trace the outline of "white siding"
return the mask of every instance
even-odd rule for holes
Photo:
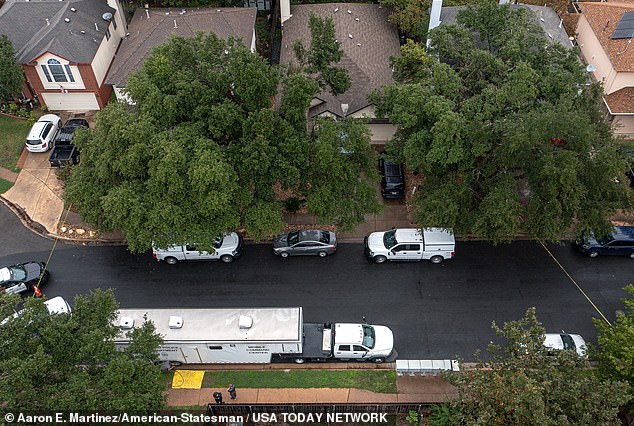
[[[101,86],[108,70],[114,58],[117,49],[122,38],[120,32],[121,26],[118,26],[116,32],[114,31],[112,21],[108,24],[103,20],[97,24],[102,28],[107,24],[111,34],[109,41],[104,36],[91,64],[92,69],[97,83]]]
[[[608,56],[604,50],[589,24],[585,16],[581,15],[577,27],[577,42],[579,46],[583,57],[586,63],[594,65],[596,70],[593,74],[596,80],[604,83],[604,87],[605,93],[611,93],[613,81],[617,75]]]
[[[96,97],[94,93],[42,93],[42,97],[48,109],[52,111],[59,110],[78,111],[95,110],[99,110],[99,106]]]
[[[60,57],[49,53],[45,53],[36,60],[37,64],[36,69],[40,79],[45,89],[56,89],[61,91],[64,89],[85,89],[85,86],[80,74],[78,67],[73,65],[70,65],[71,72],[75,82],[48,82],[47,78],[42,70],[41,65],[47,65],[49,59],[56,59],[63,65],[69,65],[69,61]]]
[[[612,125],[613,130],[615,135],[631,137],[634,136],[634,116],[615,116]]]

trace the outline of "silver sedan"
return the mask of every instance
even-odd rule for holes
[[[293,231],[277,236],[273,241],[273,249],[275,254],[285,258],[289,256],[314,255],[325,257],[336,252],[337,246],[336,236],[334,232],[319,230],[300,230],[298,231]]]

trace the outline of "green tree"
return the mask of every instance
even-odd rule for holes
[[[347,91],[351,86],[351,80],[346,69],[334,65],[342,59],[343,55],[343,51],[335,38],[335,30],[334,21],[329,17],[321,18],[312,13],[309,15],[309,26],[311,33],[311,44],[309,50],[304,46],[300,40],[296,41],[293,47],[296,56],[303,70],[316,78],[319,85],[322,89],[328,88],[334,96],[339,95]]]
[[[403,82],[381,90],[372,97],[379,115],[387,116],[399,129],[387,148],[393,156],[405,161],[411,169],[426,176],[413,201],[415,217],[423,225],[452,227],[458,232],[473,232],[496,243],[512,240],[521,229],[541,239],[560,240],[575,223],[579,232],[591,229],[604,234],[610,227],[609,218],[615,210],[631,203],[631,197],[621,176],[626,168],[608,124],[601,115],[601,91],[599,85],[585,86],[586,75],[574,51],[549,43],[540,28],[534,24],[527,10],[499,6],[494,0],[481,0],[459,14],[457,26],[441,26],[431,32],[431,55],[422,55],[423,46],[404,45],[404,57],[395,63],[397,75]]]
[[[458,388],[459,396],[456,407],[461,417],[460,424],[469,425],[481,424],[494,425],[524,424],[533,425],[619,425],[617,415],[619,407],[631,397],[631,388],[627,383],[602,378],[587,369],[585,358],[580,357],[572,350],[549,350],[543,345],[544,329],[537,319],[534,308],[529,308],[522,320],[507,322],[501,329],[493,323],[493,329],[503,342],[499,344],[491,343],[488,347],[490,361],[479,360],[476,369],[447,375],[448,379]]]
[[[324,219],[338,224],[344,229],[349,229],[364,220],[364,215],[368,213],[377,213],[381,207],[377,200],[375,183],[378,179],[376,167],[376,154],[370,146],[370,136],[369,129],[361,119],[348,119],[341,121],[336,121],[329,118],[317,119],[309,153],[308,179],[309,185],[303,186],[309,210]]]
[[[200,33],[192,38],[174,37],[154,50],[140,71],[130,77],[126,89],[137,105],[132,109],[114,102],[98,114],[95,129],[77,135],[74,142],[82,152],[82,162],[72,170],[65,187],[65,199],[73,204],[87,221],[105,230],[118,229],[123,231],[131,251],[140,252],[147,250],[153,241],[157,247],[194,242],[203,250],[212,250],[216,235],[242,228],[249,236],[259,239],[279,232],[285,227],[282,219],[283,203],[274,190],[278,187],[299,197],[307,197],[314,213],[348,227],[363,220],[363,214],[375,211],[378,203],[374,194],[368,202],[367,180],[362,184],[348,175],[350,170],[364,171],[373,158],[366,132],[352,131],[355,143],[362,141],[365,145],[348,167],[341,167],[341,158],[329,163],[314,155],[314,145],[307,134],[307,107],[320,86],[304,73],[291,74],[282,80],[279,71],[238,42]],[[352,195],[335,184],[329,186],[316,180],[325,177],[334,181],[351,183]],[[281,82],[283,84],[280,109],[277,113],[271,106]],[[349,124],[336,122],[331,125],[345,131]],[[353,207],[350,212],[344,211],[349,202]]]
[[[23,80],[23,73],[19,64],[17,64],[15,57],[15,51],[11,42],[7,36],[3,34],[0,37],[0,58],[4,58],[0,62],[0,101],[9,99],[14,95],[20,92]]]
[[[634,286],[630,284],[623,289],[630,296],[627,298],[623,298],[624,310],[617,313],[616,320],[610,325],[604,321],[597,319],[593,319],[596,328],[598,332],[597,338],[599,346],[592,352],[595,359],[597,359],[600,372],[606,377],[615,379],[628,381],[634,387]]]
[[[381,0],[380,3],[392,10],[389,20],[396,25],[407,37],[417,41],[424,41],[428,30],[429,20],[428,12],[432,2],[429,0]]]
[[[118,329],[113,323],[118,306],[112,290],[105,291],[97,290],[86,296],[77,296],[72,315],[62,314],[50,315],[40,299],[28,299],[21,314],[11,317],[19,298],[0,294],[0,314],[1,318],[10,317],[0,328],[0,338],[3,343],[0,347],[0,398],[3,402],[3,408],[10,411],[46,412],[107,410],[118,411],[155,411],[164,407],[164,387],[156,351],[161,343],[152,323],[145,323],[132,332],[130,347],[125,352],[116,351],[113,339],[118,333]]]

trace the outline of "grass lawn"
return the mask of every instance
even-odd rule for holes
[[[24,146],[25,140],[31,125],[28,124],[26,120],[20,120],[0,115],[0,166],[1,166],[13,171],[19,171],[15,166]]]
[[[1,178],[0,179],[0,194],[5,192],[13,186],[13,183],[8,181]]]
[[[203,382],[203,387],[226,387],[231,383],[235,384],[237,389],[244,388],[356,388],[381,393],[397,393],[395,371],[383,370],[276,370],[261,371],[241,370],[239,371],[216,371],[206,372]]]

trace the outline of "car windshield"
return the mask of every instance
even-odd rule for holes
[[[218,249],[222,246],[223,240],[223,238],[221,237],[214,239],[213,247],[216,249]]]
[[[562,334],[561,337],[563,343],[564,349],[567,349],[576,350],[576,346],[571,336],[566,334]]]
[[[293,231],[288,233],[287,242],[289,246],[291,246],[297,244],[299,241],[299,232],[297,231]]]
[[[329,232],[323,231],[322,230],[319,234],[320,236],[319,240],[321,243],[328,244],[330,241],[330,236]]]
[[[397,241],[395,235],[396,231],[395,230],[391,230],[384,233],[384,237],[383,240],[385,247],[389,249],[389,248],[394,247],[397,243]]]
[[[363,325],[363,339],[362,344],[367,347],[371,349],[374,348],[375,344],[375,333],[374,328],[368,325]]]
[[[24,268],[20,266],[13,266],[4,268],[0,271],[0,280],[5,281],[22,281],[26,279],[26,272]]]

